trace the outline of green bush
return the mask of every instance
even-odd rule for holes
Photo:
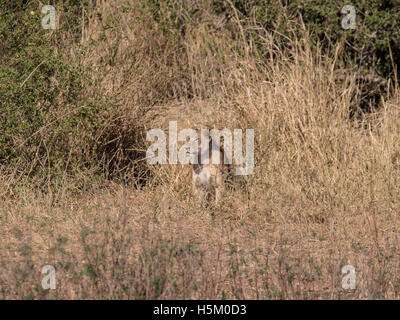
[[[23,2],[4,2],[0,4],[0,102],[0,164],[9,173],[13,173],[24,181],[30,181],[39,186],[56,185],[67,177],[71,177],[78,186],[82,189],[85,177],[101,176],[106,177],[123,166],[128,171],[128,162],[136,157],[133,151],[117,158],[116,154],[120,153],[122,144],[132,145],[136,138],[138,126],[126,122],[122,124],[120,105],[111,100],[107,94],[87,94],[92,82],[91,64],[83,63],[85,49],[80,45],[82,10],[93,10],[88,2],[83,4],[79,1],[57,1],[53,4],[59,13],[58,30],[44,30],[41,25],[42,15],[37,1],[25,1]],[[69,52],[73,52],[73,58],[68,56]],[[122,158],[122,163],[117,163]]]
[[[55,167],[55,162],[66,161],[67,157],[59,155],[69,153],[74,146],[68,143],[68,137],[76,133],[75,129],[77,124],[87,119],[95,123],[96,119],[92,116],[98,107],[94,105],[88,105],[79,112],[74,108],[83,94],[82,90],[84,82],[90,81],[87,72],[78,65],[70,61],[66,61],[59,52],[57,44],[60,40],[60,35],[50,30],[44,30],[41,26],[41,14],[35,2],[31,1],[20,2],[5,2],[0,5],[0,35],[2,46],[2,54],[0,58],[0,95],[1,99],[0,118],[0,162],[10,164],[19,165],[22,171],[27,165],[32,164],[31,174],[40,169]],[[68,3],[63,7],[67,11],[65,17],[73,19],[75,15],[67,13],[77,8],[77,1]],[[79,133],[90,136],[90,131],[83,131]],[[47,163],[42,166],[38,165],[44,158]],[[71,25],[78,24],[78,21],[71,21]],[[61,168],[65,163],[57,163]],[[70,30],[69,34],[73,34],[75,30]]]
[[[293,28],[293,20],[302,21],[310,33],[314,48],[318,43],[323,47],[327,48],[336,43],[344,42],[343,58],[348,61],[348,66],[359,66],[360,72],[367,74],[374,73],[386,78],[393,78],[396,70],[392,67],[400,62],[400,37],[399,33],[400,23],[400,0],[375,0],[358,2],[313,0],[304,1],[300,0],[284,1],[280,3],[272,0],[237,0],[232,2],[241,14],[244,21],[254,18],[257,22],[268,30],[274,30],[285,36],[280,39],[284,45],[286,37],[293,38],[294,35],[301,37],[301,28]],[[346,30],[342,28],[341,21],[346,16],[340,12],[345,5],[354,5],[356,12],[356,29],[350,29]],[[230,9],[224,1],[218,0],[214,2],[221,12]],[[397,67],[397,79],[400,71]],[[392,59],[389,52],[392,51]]]

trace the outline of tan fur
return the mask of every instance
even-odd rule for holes
[[[218,204],[222,197],[225,189],[224,186],[224,170],[226,165],[223,164],[224,158],[224,153],[223,148],[221,145],[220,154],[220,164],[212,164],[212,141],[209,136],[209,164],[201,164],[201,153],[202,145],[200,144],[197,154],[198,160],[198,164],[193,164],[193,178],[192,182],[193,190],[193,194],[195,195],[198,207],[203,207],[205,203],[209,203],[212,198],[214,198],[216,204]]]

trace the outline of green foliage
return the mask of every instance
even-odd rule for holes
[[[301,28],[293,28],[293,19],[304,25],[310,32],[313,47],[319,43],[323,48],[327,48],[336,43],[343,42],[344,46],[343,58],[348,60],[349,64],[358,66],[363,73],[377,73],[384,77],[393,77],[395,72],[392,64],[398,64],[400,60],[400,0],[378,0],[355,2],[312,0],[305,1],[297,0],[277,2],[270,0],[237,0],[232,2],[241,14],[244,20],[254,17],[257,22],[268,30],[275,31],[283,35],[281,44],[286,44],[288,38],[301,37]],[[345,15],[340,12],[345,5],[354,5],[356,12],[356,29],[342,29],[341,22]],[[219,8],[227,6],[223,1],[215,1]],[[397,67],[397,76],[399,79],[400,71]],[[393,61],[389,55],[392,50]]]
[[[41,16],[33,2],[27,2],[23,5],[17,3],[13,6],[8,1],[0,6],[1,17],[0,22],[0,35],[3,53],[0,57],[0,95],[1,99],[0,118],[0,160],[9,162],[20,161],[25,164],[33,161],[35,155],[32,151],[37,151],[39,155],[50,147],[56,156],[57,152],[65,152],[65,138],[72,132],[75,125],[85,117],[85,113],[66,114],[65,110],[68,105],[76,103],[81,96],[84,82],[88,80],[87,75],[81,67],[63,59],[59,53],[55,44],[58,39],[56,34],[50,30],[44,30],[41,26]],[[44,140],[37,137],[44,138],[43,134],[47,134]],[[73,7],[65,6],[72,11]],[[49,127],[53,130],[43,130]],[[45,140],[47,147],[43,144]]]
[[[85,8],[80,1],[57,1],[54,5],[59,15],[59,30],[44,30],[41,25],[42,15],[36,1],[14,2],[7,2],[0,4],[0,86],[0,164],[4,164],[9,172],[17,171],[24,177],[32,178],[39,177],[42,185],[46,177],[56,184],[65,173],[76,176],[77,172],[94,171],[104,175],[104,168],[96,167],[105,150],[104,145],[108,142],[106,129],[111,110],[115,111],[116,107],[111,105],[106,94],[102,97],[89,97],[86,91],[92,80],[90,74],[90,65],[84,65],[81,61],[85,55],[78,50],[81,33],[81,12]],[[73,51],[74,58],[68,59],[68,51]]]
[[[343,60],[347,62],[347,66],[355,66],[364,74],[374,73],[386,78],[394,78],[395,71],[394,67],[400,60],[400,0],[377,0],[358,2],[353,2],[314,0],[303,1],[299,0],[281,1],[267,0],[232,0],[232,4],[237,12],[242,23],[250,25],[256,23],[269,31],[274,32],[279,45],[283,48],[295,38],[300,39],[302,35],[302,24],[309,30],[312,49],[318,45],[325,49],[329,48],[338,43],[342,43],[344,47],[341,53]],[[190,23],[196,25],[199,21],[197,13],[202,10],[209,10],[211,15],[224,16],[231,20],[236,15],[228,1],[220,0],[211,0],[211,8],[206,8],[207,1],[193,3],[186,1],[169,0],[165,1],[151,0],[141,0],[142,5],[153,18],[163,25],[166,36],[176,35],[179,31],[184,32],[185,24]],[[356,29],[342,29],[341,22],[346,16],[340,12],[345,5],[353,5],[356,11]],[[254,28],[249,28],[248,37],[252,36]],[[400,71],[397,67],[397,76],[399,79]],[[240,30],[236,29],[234,33],[238,34]]]

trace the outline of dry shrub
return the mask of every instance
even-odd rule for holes
[[[399,264],[398,243],[400,198],[399,163],[400,117],[398,88],[383,100],[383,108],[359,119],[351,119],[349,115],[356,87],[352,73],[337,82],[335,73],[340,47],[332,48],[331,54],[324,55],[318,50],[310,51],[306,30],[302,39],[293,40],[285,51],[278,51],[273,33],[261,29],[257,40],[264,50],[262,55],[252,39],[240,36],[233,40],[232,30],[240,31],[243,27],[238,19],[232,19],[219,29],[206,18],[194,25],[186,23],[184,35],[166,37],[161,22],[154,22],[148,12],[139,10],[135,1],[129,1],[125,11],[121,9],[122,2],[98,2],[98,8],[90,13],[82,42],[87,51],[83,62],[93,67],[93,82],[85,87],[88,95],[95,97],[107,94],[111,103],[120,106],[110,116],[102,135],[106,139],[102,166],[121,176],[126,175],[142,188],[129,188],[111,182],[101,190],[92,189],[74,196],[65,191],[55,205],[52,193],[42,195],[26,190],[1,204],[1,241],[0,298],[157,299],[220,299],[229,298],[252,299],[353,299],[398,298]],[[193,206],[190,191],[190,167],[178,165],[149,166],[144,160],[146,148],[145,132],[154,127],[166,131],[170,120],[178,121],[178,128],[255,129],[255,171],[226,194],[221,204],[201,210]],[[57,269],[57,291],[44,291],[39,287],[40,266],[52,263]],[[342,268],[346,263],[356,267],[357,289],[348,291],[341,288]],[[3,174],[0,180],[6,185],[12,182]]]

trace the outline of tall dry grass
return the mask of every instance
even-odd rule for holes
[[[104,161],[117,164],[113,168],[129,167],[131,186],[112,181],[96,183],[84,193],[73,195],[68,191],[68,179],[64,191],[57,193],[57,202],[51,192],[39,194],[28,187],[13,197],[5,197],[0,206],[0,298],[11,299],[322,299],[399,299],[399,219],[400,117],[398,88],[382,99],[382,109],[358,119],[349,118],[351,106],[357,103],[356,86],[352,72],[338,82],[335,73],[343,49],[339,43],[328,54],[310,49],[306,29],[302,39],[294,39],[285,51],[277,49],[274,32],[258,30],[257,44],[246,36],[247,29],[235,17],[223,28],[216,29],[212,19],[205,13],[196,25],[187,24],[184,35],[166,37],[160,25],[139,9],[132,0],[125,12],[120,1],[97,2],[97,10],[102,14],[89,13],[88,22],[83,30],[81,47],[86,49],[81,62],[92,66],[93,83],[86,85],[87,94],[96,97],[106,94],[120,107],[107,126],[112,143],[119,144]],[[177,165],[150,166],[143,159],[146,149],[145,132],[152,128],[166,129],[170,120],[178,120],[178,128],[253,128],[255,132],[255,172],[232,187],[219,205],[200,210],[193,205],[190,184],[190,167]],[[46,291],[41,288],[41,267],[47,263],[56,267],[57,289]],[[341,267],[350,264],[356,268],[356,290],[343,290]],[[139,179],[136,169],[144,173],[140,185],[133,183]],[[11,177],[2,174],[1,181],[6,186]],[[232,40],[232,30],[237,30],[241,37]],[[133,160],[129,155],[132,150],[137,151]]]

